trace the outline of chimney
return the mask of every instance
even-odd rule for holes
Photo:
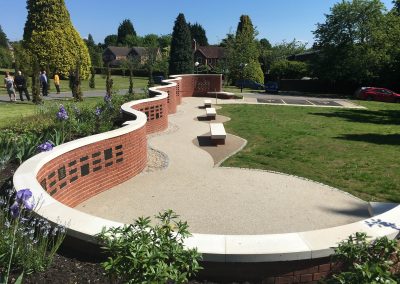
[[[193,39],[192,42],[192,47],[193,51],[196,51],[197,49],[197,44],[195,39]]]

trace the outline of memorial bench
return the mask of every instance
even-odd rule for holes
[[[211,120],[215,120],[216,118],[216,109],[211,107],[210,108],[206,108],[206,115],[207,119]]]
[[[206,99],[205,101],[204,99],[204,107],[206,108],[210,108],[212,103],[211,104],[211,100],[210,99]]]
[[[226,135],[225,129],[222,123],[210,123],[210,127],[211,139],[215,144],[220,145],[225,145]]]

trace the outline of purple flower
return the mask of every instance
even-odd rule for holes
[[[60,105],[59,111],[56,116],[57,116],[57,119],[61,121],[67,120],[69,117],[67,112],[64,106],[62,105]]]
[[[111,103],[112,99],[111,95],[107,94],[106,94],[104,98],[104,102],[109,103]]]
[[[97,107],[95,113],[95,114],[98,118],[100,116],[102,111],[100,107]]]
[[[45,143],[39,145],[37,148],[39,152],[44,152],[49,151],[53,149],[55,145],[50,141],[46,141]]]
[[[34,204],[32,196],[32,192],[28,189],[22,189],[17,192],[16,199],[16,203],[20,204],[22,205],[23,203],[25,209],[29,210],[29,211],[33,209]]]
[[[10,208],[11,215],[13,218],[17,218],[19,216],[20,210],[20,206],[16,201]]]

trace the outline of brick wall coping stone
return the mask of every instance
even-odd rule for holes
[[[252,235],[228,235],[194,234],[184,242],[187,247],[197,247],[202,254],[205,261],[222,262],[268,262],[302,260],[321,258],[331,255],[338,243],[356,232],[366,232],[368,236],[375,238],[385,236],[393,239],[398,235],[400,226],[400,205],[392,209],[373,217],[354,223],[341,226],[311,231],[280,234]],[[56,147],[51,151],[39,154],[26,161],[19,167],[14,175],[14,185],[16,190],[27,188],[31,190],[36,201],[40,200],[40,206],[36,208],[34,212],[54,223],[67,225],[69,235],[90,243],[97,242],[93,236],[101,232],[103,227],[120,226],[124,224],[90,215],[69,207],[57,201],[47,194],[36,179],[39,170],[49,161],[74,149],[100,141],[125,134],[140,128],[146,124],[146,117],[144,113],[132,109],[132,105],[165,98],[168,94],[158,89],[166,86],[159,86],[148,90],[157,92],[161,95],[154,98],[140,100],[128,103],[122,107],[123,111],[136,115],[136,120],[126,122],[126,126],[119,129],[75,140]],[[174,76],[174,80],[179,80],[179,76]]]

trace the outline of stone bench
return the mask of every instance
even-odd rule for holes
[[[211,120],[215,120],[216,118],[216,109],[211,107],[210,108],[206,108],[206,114],[207,118]]]
[[[223,145],[225,144],[226,136],[226,132],[224,127],[222,123],[210,123],[210,127],[211,139],[213,141],[218,145]]]
[[[205,101],[204,99],[204,107],[207,108],[211,108],[211,104],[212,104],[210,99],[206,99]]]

